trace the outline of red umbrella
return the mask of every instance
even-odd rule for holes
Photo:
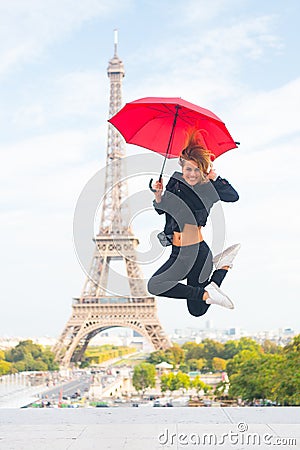
[[[195,128],[199,130],[203,139],[203,146],[207,148],[216,157],[229,150],[237,147],[238,143],[234,142],[225,125],[215,114],[208,110],[179,98],[147,97],[126,104],[119,112],[108,120],[123,136],[126,142],[147,148],[161,154],[167,158],[171,158],[178,157],[185,144],[186,136],[186,131],[191,128]],[[161,178],[165,163],[164,161],[160,177]]]

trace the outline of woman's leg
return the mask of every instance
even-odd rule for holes
[[[209,281],[209,283],[212,282],[216,283],[218,287],[219,286],[220,287],[225,277],[228,272],[228,269],[224,269],[222,268],[214,271]]]
[[[209,281],[209,277],[213,268],[212,259],[212,255],[210,249],[203,240],[201,243],[186,247],[172,247],[172,252],[169,259],[153,274],[148,283],[148,291],[154,295],[175,298],[180,298],[187,299],[188,312],[197,317],[205,314],[210,305],[205,302],[205,287],[213,280],[219,287],[222,282],[228,270],[220,269],[215,271]],[[178,281],[185,279],[187,277],[187,284],[179,283]]]
[[[191,315],[198,317],[206,313],[210,305],[205,302],[206,298],[208,298],[208,295],[204,288],[213,281],[219,288],[228,271],[228,266],[225,270],[224,268],[216,270],[213,273],[210,278],[211,272],[213,268],[212,258],[212,254],[207,244],[204,242],[200,245],[198,257],[194,265],[187,278],[187,283],[192,286],[197,286],[203,289],[203,302],[197,300],[199,299],[191,298],[187,298],[187,306],[189,311]]]
[[[175,298],[181,298],[185,299],[189,297],[202,299],[204,291],[201,286],[185,284],[177,282],[186,279],[197,258],[199,244],[188,247],[180,247],[172,246],[172,252],[169,259],[153,274],[148,283],[148,291],[154,295]]]
[[[212,254],[207,244],[203,240],[200,245],[198,255],[194,265],[187,278],[187,283],[189,285],[201,288],[204,294],[205,290],[205,286],[210,283],[209,278],[213,267],[212,260]],[[210,306],[204,300],[206,295],[202,299],[190,297],[187,298],[187,306],[189,311],[192,316],[198,317],[205,314]]]

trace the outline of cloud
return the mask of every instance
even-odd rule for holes
[[[100,122],[101,116],[105,117],[107,114],[107,107],[109,99],[109,81],[107,76],[96,71],[90,70],[80,71],[68,72],[62,75],[48,79],[44,86],[40,88],[36,88],[36,86],[27,86],[22,89],[22,93],[26,92],[26,96],[21,95],[21,99],[15,98],[16,105],[13,100],[1,117],[19,133],[25,132],[40,133],[51,128],[55,130],[65,126],[77,128],[84,130],[92,125],[101,127],[103,122],[106,126],[105,120]]]
[[[241,2],[238,0],[215,0],[212,2],[208,2],[205,0],[186,0],[184,4],[180,4],[176,10],[176,18],[180,17],[180,21],[183,26],[190,26],[194,24],[204,26],[210,21],[210,26],[212,20],[219,16],[222,16],[224,11],[228,11],[228,9],[232,9],[240,5]]]
[[[98,170],[99,166],[105,162],[105,151],[99,152],[99,141],[105,141],[105,136],[99,138],[98,130],[91,129],[80,132],[72,130],[35,137],[9,145],[3,146],[3,151],[1,157],[1,197],[2,209],[10,211],[22,208],[32,212],[37,211],[43,215],[48,208],[52,215],[54,210],[69,210],[74,208],[78,197],[86,182]],[[98,151],[99,155],[95,158]]]
[[[74,30],[78,30],[84,23],[94,18],[105,17],[123,8],[127,8],[131,4],[130,0],[125,0],[121,3],[116,0],[87,0],[83,2],[80,0],[47,0],[43,1],[29,0],[15,0],[12,2],[0,2],[0,17],[4,18],[0,33],[0,67],[0,74],[8,71],[17,65],[33,60],[41,55],[44,49],[53,43],[58,41],[67,36]]]
[[[97,135],[96,130],[90,130],[86,129],[83,131],[70,130],[36,136],[4,146],[1,157],[2,161],[3,175],[7,177],[13,174],[18,176],[25,171],[27,175],[36,173],[45,168],[50,171],[60,166],[67,164],[74,164],[83,161],[86,157],[86,147],[89,143],[93,143],[97,142]]]
[[[28,105],[24,105],[13,111],[12,123],[14,127],[26,129],[31,128],[38,128],[46,124],[46,111],[40,103],[32,103]]]
[[[249,147],[261,147],[267,144],[276,144],[277,140],[282,140],[282,146],[285,143],[283,139],[300,132],[300,127],[298,117],[300,98],[300,77],[278,88],[267,91],[257,92],[251,95],[241,96],[239,100],[235,103],[234,108],[239,112],[236,115],[236,126],[239,130],[241,138],[239,139],[244,139]]]
[[[215,69],[232,73],[232,69],[236,70],[237,65],[241,60],[237,60],[236,55],[238,55],[242,58],[247,58],[256,59],[262,57],[266,51],[272,49],[277,51],[282,50],[283,45],[275,30],[276,16],[269,15],[250,17],[240,22],[239,18],[232,19],[232,21],[223,26],[223,22],[217,22],[208,25],[207,29],[199,26],[191,29],[185,26],[184,20],[173,25],[175,29],[180,23],[185,29],[179,33],[177,40],[173,34],[158,45],[154,45],[147,51],[144,48],[142,53],[131,55],[138,65],[142,61],[151,57],[154,64],[159,63],[170,68],[179,70],[186,69],[190,71],[192,66],[193,74],[206,74],[209,69],[209,76]],[[177,61],[181,61],[180,65]]]
[[[87,71],[73,72],[67,73],[55,80],[53,90],[54,88],[55,98],[60,102],[60,110],[54,113],[64,116],[66,115],[69,117],[73,115],[89,117],[95,116],[99,119],[100,116],[107,114],[107,107],[109,100],[109,79],[105,73],[100,73],[97,71],[85,70]]]
[[[181,30],[187,30],[189,35],[189,43],[191,47],[200,45],[204,53],[209,52],[222,60],[224,55],[228,56],[232,53],[243,51],[244,56],[255,59],[259,58],[264,54],[266,50],[272,48],[277,51],[281,51],[283,47],[283,42],[279,39],[277,30],[275,27],[280,17],[275,14],[262,15],[252,12],[245,13],[239,0],[215,0],[209,3],[205,0],[187,0],[184,4],[178,5],[174,22],[180,17],[177,26],[181,27]]]
[[[236,18],[226,25],[215,22],[206,29],[198,26],[191,29],[187,27],[180,31],[176,40],[173,35],[154,45],[147,51],[136,52],[130,56],[130,67],[137,70],[151,61],[151,68],[145,73],[141,74],[139,83],[127,81],[126,95],[130,99],[146,96],[180,96],[197,104],[201,104],[209,109],[214,108],[218,111],[230,112],[232,106],[242,98],[253,95],[251,88],[251,81],[243,81],[240,75],[244,62],[252,61],[254,65],[264,57],[275,52],[281,51],[283,45],[273,28],[276,22],[276,17],[266,15],[244,19],[241,24]],[[184,14],[181,22],[185,23]],[[195,11],[191,7],[189,11]]]
[[[257,59],[263,56],[266,50],[270,49],[282,50],[282,44],[276,34],[271,31],[274,23],[274,17],[270,16],[261,16],[241,21],[243,23],[237,23],[227,26],[216,28],[205,34],[204,39],[201,39],[201,44],[204,52],[209,52],[217,58],[221,58],[221,62],[231,55],[243,52],[243,58]]]

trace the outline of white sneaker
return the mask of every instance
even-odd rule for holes
[[[214,304],[230,309],[234,309],[234,305],[233,303],[225,293],[213,282],[210,283],[210,284],[205,287],[205,291],[209,294],[209,298],[205,300],[207,304]]]
[[[238,243],[231,246],[226,249],[222,252],[217,255],[213,258],[213,262],[215,266],[216,269],[219,269],[225,266],[229,266],[231,269],[233,265],[232,263],[238,252],[241,246],[242,245]]]

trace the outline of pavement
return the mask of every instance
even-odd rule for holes
[[[193,449],[201,448],[216,449],[300,449],[300,407],[208,407],[194,408],[182,407],[164,408],[142,407],[135,408],[129,407],[111,408],[52,409],[0,409],[0,450],[7,450],[134,450]]]

